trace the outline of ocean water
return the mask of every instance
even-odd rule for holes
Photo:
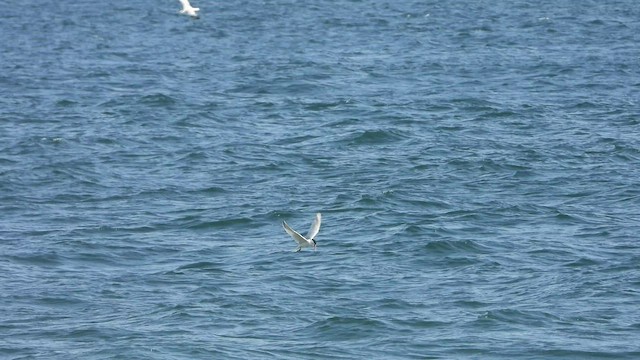
[[[202,12],[199,20],[178,14],[179,1],[97,1],[7,0],[0,17],[0,359],[639,359],[640,351],[640,9],[635,1],[576,1],[259,0],[192,1]],[[316,211],[324,214],[316,251],[293,252],[296,245],[280,227],[283,220],[305,233]]]

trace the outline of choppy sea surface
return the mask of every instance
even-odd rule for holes
[[[595,1],[240,0],[222,1],[192,0],[201,10],[200,20],[178,14],[179,1],[99,1],[7,0],[0,14],[0,355],[1,359],[640,359],[640,6],[633,0]],[[297,246],[281,227],[283,219],[304,234],[316,212],[324,214],[316,251],[293,252]]]

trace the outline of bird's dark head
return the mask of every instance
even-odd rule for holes
[[[316,241],[314,240],[316,239],[311,239],[312,243],[313,241],[313,246],[314,250],[316,249],[317,245]]]

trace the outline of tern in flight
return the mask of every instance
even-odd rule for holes
[[[201,9],[192,7],[188,0],[180,0],[181,3],[183,7],[181,11],[179,12],[182,14],[186,14],[195,18],[199,18],[197,12]]]
[[[298,252],[302,250],[302,248],[309,247],[313,247],[314,251],[316,250],[316,242],[314,238],[318,233],[320,228],[321,222],[321,214],[317,213],[309,231],[306,237],[303,236],[299,233],[294,230],[283,220],[283,227],[286,232],[298,243],[298,247],[294,252]]]

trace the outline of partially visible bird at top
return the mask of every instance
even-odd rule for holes
[[[199,17],[197,13],[201,9],[192,7],[188,0],[180,0],[181,3],[183,7],[181,11],[179,13],[184,14],[197,18]]]
[[[286,232],[298,243],[298,247],[294,252],[298,252],[302,250],[302,248],[309,247],[313,247],[315,252],[317,246],[315,238],[319,231],[321,223],[321,214],[317,213],[312,224],[310,229],[306,237],[303,236],[294,230],[283,220],[283,227]]]

